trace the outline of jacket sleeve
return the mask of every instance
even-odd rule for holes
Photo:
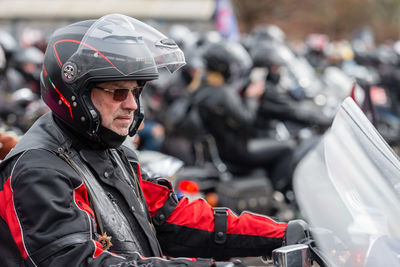
[[[94,237],[96,226],[93,212],[90,207],[85,186],[71,168],[62,160],[49,152],[41,150],[32,150],[23,154],[13,163],[12,170],[4,177],[3,185],[0,189],[0,215],[7,225],[11,236],[22,257],[26,262],[28,266],[145,266],[193,266],[212,266],[211,260],[177,259],[171,262],[161,258],[145,258],[137,253],[123,257],[103,250],[101,245]]]
[[[245,212],[238,216],[228,209],[212,208],[205,200],[201,199],[190,202],[187,198],[183,198],[178,201],[175,196],[171,186],[165,179],[158,179],[154,181],[142,181],[142,186],[152,219],[157,231],[157,236],[163,250],[167,255],[177,257],[181,256],[190,257],[196,257],[213,258],[217,260],[226,260],[232,257],[247,256],[262,256],[269,255],[273,249],[282,246],[287,224],[277,222],[266,216]]]

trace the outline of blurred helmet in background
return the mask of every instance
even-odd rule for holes
[[[258,44],[258,45],[251,48],[250,53],[251,56],[253,61],[254,67],[264,67],[269,69],[274,66],[281,66],[285,64],[285,60],[283,58],[281,53],[279,53],[279,45],[276,44],[272,42],[262,42]]]
[[[215,43],[211,43],[205,46],[203,53],[203,58],[205,65],[205,70],[221,73],[227,82],[233,82],[245,77],[249,75],[251,70],[252,65],[252,61],[250,56],[244,47],[240,43],[227,41],[222,41]]]
[[[271,24],[268,24],[264,25],[260,25],[256,27],[251,31],[250,35],[254,41],[254,42],[265,41],[274,41],[280,43],[284,43],[286,38],[286,35],[282,29],[276,25]]]
[[[19,47],[19,45],[17,41],[11,34],[4,30],[1,30],[0,28],[0,45],[3,49],[5,53],[7,61],[8,60],[9,60],[14,53]]]
[[[26,108],[28,105],[34,101],[38,100],[38,96],[32,92],[33,91],[29,88],[20,88],[11,94],[11,99],[13,102],[15,104],[22,108]]]
[[[15,68],[23,74],[25,79],[29,80],[33,80],[39,83],[40,77],[40,73],[44,58],[44,53],[36,47],[30,47],[26,48],[20,48],[15,52],[10,61],[10,65]]]
[[[327,35],[323,34],[314,33],[307,36],[306,43],[307,49],[310,51],[315,51],[323,53],[326,49],[329,43],[329,38]]]
[[[184,51],[188,49],[192,49],[196,44],[197,40],[198,39],[196,34],[190,30],[187,26],[180,24],[175,24],[170,27],[168,33],[168,37],[174,40],[179,47]]]

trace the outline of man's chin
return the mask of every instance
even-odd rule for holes
[[[130,124],[126,123],[122,123],[124,124],[115,125],[110,129],[112,130],[116,133],[120,135],[124,136],[128,135],[129,131],[129,130],[131,123]]]
[[[126,127],[122,128],[118,128],[110,129],[119,135],[123,136],[127,136],[129,132],[129,128],[125,128]]]

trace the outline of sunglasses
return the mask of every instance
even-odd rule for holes
[[[143,86],[139,86],[131,89],[125,88],[111,89],[105,88],[98,86],[94,86],[94,88],[97,88],[113,94],[113,99],[116,101],[123,101],[127,99],[129,92],[132,92],[135,99],[139,99],[139,97],[143,89]]]

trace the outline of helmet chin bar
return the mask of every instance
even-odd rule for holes
[[[138,102],[138,108],[136,111],[135,109],[133,121],[129,129],[129,136],[133,136],[137,133],[138,129],[143,121],[144,119],[144,110],[140,101],[141,97],[139,97]]]

